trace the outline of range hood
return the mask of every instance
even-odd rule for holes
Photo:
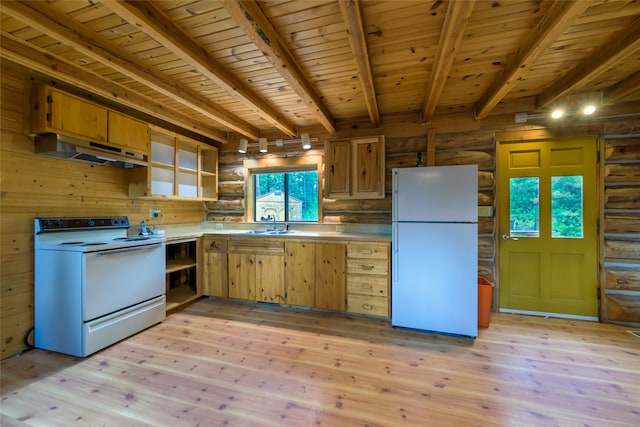
[[[34,136],[35,154],[45,155],[54,157],[74,160],[94,164],[125,168],[132,168],[138,166],[147,166],[148,163],[142,154],[133,153],[101,143],[86,141],[62,135],[52,133],[42,134]]]

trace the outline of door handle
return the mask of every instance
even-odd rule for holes
[[[511,237],[511,236],[507,234],[504,234],[500,237],[502,237],[502,240],[512,240],[516,241],[520,239],[517,237]]]

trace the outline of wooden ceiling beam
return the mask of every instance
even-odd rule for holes
[[[250,89],[244,82],[229,71],[224,65],[207,54],[205,50],[189,37],[157,8],[151,1],[131,1],[127,2],[119,0],[102,3],[119,16],[145,33],[193,67],[204,76],[216,84],[243,104],[257,113],[266,121],[288,135],[292,136],[296,135],[296,128],[279,112],[267,102]],[[252,139],[257,139],[257,136],[251,135]]]
[[[635,73],[614,85],[603,90],[603,104],[606,105],[612,104],[635,92],[640,91],[640,71]]]
[[[0,35],[0,56],[50,77],[111,100],[115,100],[117,103],[145,113],[185,129],[223,143],[228,143],[227,133],[193,120],[193,118],[170,108],[149,98],[82,68],[69,61],[56,57],[46,51],[2,31]]]
[[[13,1],[3,3],[3,12],[41,32],[69,46],[87,56],[171,98],[217,122],[222,124],[242,134],[259,136],[259,132],[256,128],[236,117],[227,111],[204,99],[165,75],[155,73],[133,55],[95,32],[89,31],[49,5],[45,2],[21,2]]]
[[[436,56],[430,77],[421,116],[422,123],[427,123],[431,121],[447,80],[449,74],[456,54],[460,46],[464,32],[469,21],[476,0],[469,1],[450,1],[447,10],[444,23],[441,31]]]
[[[545,108],[564,96],[580,88],[586,83],[592,80],[619,62],[625,59],[630,55],[634,54],[640,47],[640,18],[636,18],[629,26],[626,30],[620,32],[612,37],[611,41],[605,45],[568,72],[538,96],[536,102],[536,108],[541,109]]]
[[[589,7],[590,3],[584,0],[570,1],[559,0],[554,3],[532,31],[524,45],[518,50],[517,54],[510,59],[503,72],[490,86],[475,106],[475,119],[485,118],[493,109],[513,88],[517,83],[533,66],[537,58],[554,42],[558,39],[575,20]]]
[[[242,31],[246,34],[294,91],[303,101],[313,115],[330,134],[336,131],[335,121],[328,109],[300,68],[295,59],[278,33],[255,1],[221,0],[222,5],[238,25]]]
[[[379,127],[381,122],[369,56],[365,35],[364,20],[362,15],[361,4],[360,0],[343,0],[339,2],[343,18],[347,25],[347,32],[352,51],[354,55],[360,78],[365,100],[371,121],[372,127]]]

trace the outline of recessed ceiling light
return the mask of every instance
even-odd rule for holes
[[[591,115],[592,114],[596,111],[596,107],[593,105],[587,105],[583,110],[583,114],[587,115]]]

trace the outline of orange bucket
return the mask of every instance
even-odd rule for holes
[[[490,316],[492,305],[493,292],[494,284],[484,277],[480,276],[478,278],[478,326],[486,328],[489,326],[490,320]]]

